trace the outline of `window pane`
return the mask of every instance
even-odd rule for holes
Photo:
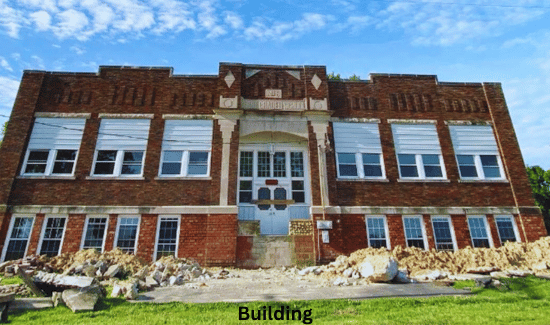
[[[274,171],[273,176],[276,177],[286,177],[286,152],[275,152],[273,158],[273,165]]]
[[[183,151],[164,151],[163,160],[166,162],[181,162],[183,153]]]
[[[94,248],[101,251],[103,242],[107,220],[107,218],[89,218],[83,246],[83,250],[84,249]]]
[[[292,194],[292,198],[295,202],[296,203],[305,203],[305,192],[295,191],[293,191]]]
[[[500,178],[501,176],[499,167],[485,167],[484,165],[483,170],[485,178]]]
[[[340,176],[357,176],[357,168],[355,164],[353,165],[348,165],[340,164],[339,167]]]
[[[199,165],[190,165],[188,168],[188,174],[191,175],[207,175],[208,170],[208,166],[204,165],[203,166]]]
[[[19,259],[24,257],[30,235],[33,219],[34,218],[26,217],[22,218],[17,216],[14,221],[12,231],[10,237],[6,250],[5,261]]]
[[[253,171],[253,152],[246,151],[242,151],[240,154],[240,174],[238,174],[242,177],[252,177]]]
[[[49,151],[38,151],[32,150],[31,152],[30,150],[28,161],[31,162],[46,162],[48,158],[49,154]]]
[[[423,164],[428,165],[438,165],[440,164],[439,157],[438,155],[433,155],[429,154],[431,155],[422,155]]]
[[[502,244],[503,243],[507,241],[515,242],[516,238],[513,226],[512,219],[509,217],[496,217],[495,219]]]
[[[339,153],[338,156],[338,160],[339,164],[355,164],[356,162],[355,158],[355,154],[347,153]]]
[[[240,191],[239,194],[239,202],[242,203],[251,203],[252,201],[252,191]]]
[[[292,190],[295,191],[304,190],[304,181],[292,181]]]
[[[371,164],[380,165],[380,155],[378,154],[362,154],[363,164]]]
[[[95,164],[94,174],[103,175],[108,175],[113,174],[114,170],[114,162],[112,163],[101,163],[99,162]]]
[[[109,151],[104,150],[100,150],[99,152],[98,150],[97,161],[115,161],[117,152],[116,150],[107,150]]]
[[[141,172],[141,165],[123,165],[121,170],[121,174],[126,175],[139,175]]]
[[[59,255],[60,246],[66,218],[48,218],[46,223],[46,227],[43,235],[43,239],[40,251],[40,255],[46,255],[50,257]]]
[[[497,158],[496,155],[480,155],[480,158],[483,166],[498,166]]]
[[[290,153],[291,159],[291,177],[304,177],[304,168],[303,153],[301,152],[292,152]]]
[[[156,258],[158,259],[163,256],[171,256],[175,255],[176,248],[176,244],[178,228],[177,226],[178,222],[176,218],[165,218],[160,221],[158,240],[157,245],[157,254]]]
[[[367,229],[369,241],[369,246],[374,248],[387,247],[385,229],[384,222],[384,218],[378,218],[369,217],[367,220]]]
[[[416,166],[400,166],[401,176],[402,177],[418,177],[418,171]]]
[[[45,172],[46,164],[33,164],[27,163],[26,170],[25,168],[25,173],[42,174]]]
[[[120,220],[120,224],[118,234],[116,246],[122,250],[128,253],[134,253],[135,244],[137,237],[137,230],[139,222],[139,218],[135,217],[125,217]]]
[[[461,177],[477,177],[477,171],[475,167],[476,166],[459,166],[460,173]]]
[[[72,162],[56,162],[54,163],[54,167],[52,173],[53,174],[72,174],[74,163]]]
[[[474,159],[473,155],[457,155],[457,158],[459,165],[474,165]]]
[[[269,152],[258,152],[257,171],[258,177],[271,177],[271,157]]]
[[[365,177],[381,177],[382,175],[382,170],[380,166],[368,165],[364,165],[364,173]]]
[[[480,217],[469,217],[468,220],[470,230],[470,234],[474,245],[474,247],[489,247],[489,243],[488,236],[485,225],[484,218]]]
[[[163,163],[162,165],[162,169],[161,173],[164,175],[179,175],[181,171],[181,163],[175,163],[169,162],[171,163]]]
[[[143,151],[130,151],[124,153],[124,158],[123,162],[126,163],[141,163],[142,161],[143,155]]]
[[[424,166],[424,169],[426,177],[443,177],[441,167],[439,166]]]
[[[415,155],[409,154],[399,154],[398,156],[399,164],[404,165],[416,165]]]
[[[63,160],[74,161],[76,158],[76,150],[58,150],[56,156],[56,160]]]
[[[433,218],[432,221],[434,232],[436,248],[438,250],[453,250],[453,245],[451,232],[448,218]]]
[[[424,249],[424,244],[422,231],[420,218],[404,217],[404,228],[407,241],[407,245],[410,247],[416,247]]]
[[[206,164],[208,160],[208,152],[190,152],[189,157],[189,163],[192,164],[197,164],[201,163],[202,164]]]

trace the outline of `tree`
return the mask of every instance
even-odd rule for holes
[[[545,170],[538,166],[528,167],[526,168],[527,172],[529,181],[532,189],[536,204],[539,206],[542,212],[547,230],[550,234],[550,170],[545,171]]]
[[[7,127],[8,121],[6,121],[3,125],[2,129],[1,133],[2,131],[2,139],[0,139],[0,146],[1,148],[3,137],[4,135]]]
[[[348,78],[348,80],[353,81],[359,81],[361,80],[359,76],[355,74],[354,74]]]
[[[341,80],[340,74],[336,74],[336,76],[334,72],[332,72],[328,74],[327,77],[328,80],[339,80],[337,81]]]

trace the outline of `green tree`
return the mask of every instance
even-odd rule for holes
[[[6,121],[3,125],[2,129],[1,133],[2,131],[2,139],[0,139],[0,146],[1,148],[3,137],[4,135],[7,127],[8,121]]]
[[[550,170],[545,171],[545,170],[538,166],[528,167],[526,168],[528,177],[534,196],[536,204],[539,206],[542,212],[547,230],[550,234]]]
[[[336,74],[333,72],[332,72],[328,74],[327,77],[328,80],[339,80],[337,81],[341,80],[341,78],[340,74]]]
[[[359,81],[361,80],[359,76],[355,74],[354,74],[348,78],[348,80],[353,81]]]

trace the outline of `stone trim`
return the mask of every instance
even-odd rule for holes
[[[341,122],[360,123],[376,123],[380,124],[381,123],[381,119],[375,118],[365,118],[345,117],[331,117],[330,121],[333,122]]]
[[[36,214],[40,213],[47,214],[238,214],[238,206],[67,206],[45,205],[25,205],[23,206],[12,206],[7,208],[11,213],[28,214]]]
[[[152,119],[154,118],[154,114],[125,114],[105,113],[99,113],[97,118],[103,118],[108,119],[106,118],[113,119]]]
[[[213,116],[212,115],[194,114],[164,114],[163,113],[162,118],[166,120],[212,120]]]
[[[425,119],[388,119],[387,122],[389,124],[437,124],[437,120]]]
[[[492,125],[492,122],[490,121],[478,120],[471,121],[473,120],[447,120],[443,123],[445,123],[445,125]]]
[[[440,215],[461,214],[465,214],[469,215],[474,214],[518,214],[519,212],[517,207],[399,207],[367,206],[328,206],[324,208],[326,214],[371,214],[376,215],[399,214],[421,214]],[[309,209],[311,214],[323,214],[323,207],[319,206],[313,206]]]
[[[15,177],[17,178],[15,179],[30,179],[51,180],[74,180],[77,178],[74,176],[30,176],[20,175]]]
[[[36,112],[34,117],[41,118],[81,118],[90,119],[91,117],[91,113],[68,113],[48,112]]]

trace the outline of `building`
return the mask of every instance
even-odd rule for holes
[[[220,63],[218,75],[173,75],[171,68],[100,67],[99,73],[68,73],[25,70],[0,153],[0,242],[3,260],[34,254],[54,255],[86,248],[109,250],[117,247],[150,261],[167,254],[192,258],[203,264],[250,266],[324,262],[365,247],[417,246],[426,249],[454,250],[468,246],[497,247],[506,240],[531,241],[547,235],[539,209],[534,204],[523,161],[501,88],[499,83],[440,83],[434,75],[373,74],[363,81],[328,80],[325,66],[275,66]]]

